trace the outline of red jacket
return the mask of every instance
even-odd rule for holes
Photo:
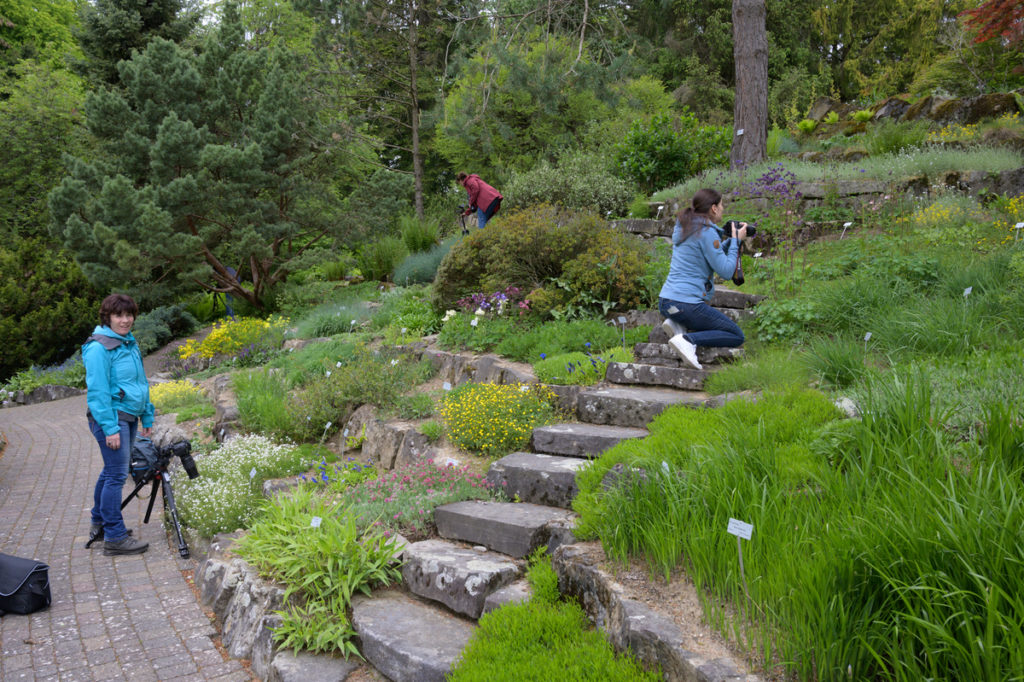
[[[477,174],[470,174],[461,182],[468,192],[469,210],[480,209],[486,210],[495,199],[503,199],[503,196],[494,188],[480,179]]]

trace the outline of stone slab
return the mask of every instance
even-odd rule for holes
[[[352,624],[359,637],[361,652],[368,662],[393,682],[443,682],[465,647],[475,627],[468,621],[395,591],[376,592],[372,597],[357,596],[352,602]]]
[[[525,452],[516,452],[499,459],[490,466],[487,475],[487,480],[508,496],[519,501],[568,509],[579,490],[576,484],[576,472],[587,464],[587,460],[574,457],[567,457]]]
[[[526,580],[518,580],[490,594],[485,601],[483,611],[483,615],[508,604],[522,603],[527,601],[531,598],[532,594],[531,588]]]
[[[520,566],[506,556],[491,552],[459,546],[443,540],[432,539],[410,544],[405,549],[402,570],[403,582],[413,594],[442,603],[453,611],[476,619],[482,614],[486,597],[492,592],[503,587],[519,577],[521,571]]]
[[[709,398],[706,394],[699,392],[683,392],[670,389],[638,387],[595,388],[581,393],[578,402],[578,418],[589,423],[636,427],[645,427],[655,417],[667,408],[678,405],[697,408],[708,404]]]
[[[685,368],[636,363],[623,363],[614,362],[607,364],[605,380],[615,384],[664,386],[682,390],[697,391],[703,388],[705,380],[709,375],[709,371]]]
[[[655,343],[639,343],[634,346],[634,355],[638,362],[646,364],[670,367],[688,367],[672,347],[665,343]],[[738,348],[714,347],[697,347],[698,358],[702,365],[713,365],[722,364],[739,360],[745,357],[745,351],[742,347]],[[661,338],[667,338],[666,334],[659,329]]]
[[[324,655],[316,655],[305,652],[301,652],[296,655],[289,649],[278,653],[273,659],[267,678],[267,682],[342,682],[354,671],[361,666],[355,659],[346,660],[342,658]]]
[[[646,437],[649,432],[641,428],[612,426],[584,423],[563,423],[534,428],[532,435],[532,447],[535,452],[576,457],[594,457],[623,440]]]
[[[526,503],[509,503],[478,501],[468,501],[444,505],[435,509],[434,518],[439,534],[444,538],[460,540],[481,545],[516,558],[523,558],[538,547],[545,546],[551,551],[564,544],[573,542],[572,528],[575,518],[574,514],[566,510]]]

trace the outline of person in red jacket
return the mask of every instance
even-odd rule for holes
[[[503,197],[497,190],[485,182],[476,174],[467,174],[460,171],[457,175],[458,181],[467,189],[469,204],[463,215],[469,216],[475,210],[477,211],[478,227],[483,228],[491,217],[498,211]]]

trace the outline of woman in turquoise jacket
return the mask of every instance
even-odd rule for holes
[[[665,318],[663,326],[670,337],[669,343],[688,364],[697,369],[702,369],[695,350],[699,346],[715,346],[734,347],[742,345],[745,339],[738,325],[709,304],[714,291],[713,277],[716,273],[724,279],[731,279],[735,274],[740,256],[740,243],[746,236],[747,223],[743,223],[728,240],[718,225],[724,213],[722,195],[714,189],[701,189],[694,195],[691,206],[679,213],[672,237],[673,251],[669,273],[659,295],[659,310]]]
[[[99,314],[101,322],[83,346],[82,355],[86,371],[87,398],[89,426],[100,447],[104,465],[96,483],[91,518],[90,540],[104,539],[104,555],[138,554],[146,551],[148,544],[133,538],[124,523],[121,511],[122,488],[128,474],[131,448],[137,433],[145,437],[150,436],[155,409],[149,398],[149,389],[140,351],[131,330],[138,312],[138,306],[131,297],[121,294],[112,294],[102,301]]]

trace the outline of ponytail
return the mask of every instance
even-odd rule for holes
[[[680,211],[677,215],[677,220],[681,228],[682,233],[680,243],[688,238],[707,222],[708,213],[713,206],[721,201],[722,195],[717,190],[704,188],[698,191],[692,199],[691,205]],[[700,217],[704,220],[694,220]]]

